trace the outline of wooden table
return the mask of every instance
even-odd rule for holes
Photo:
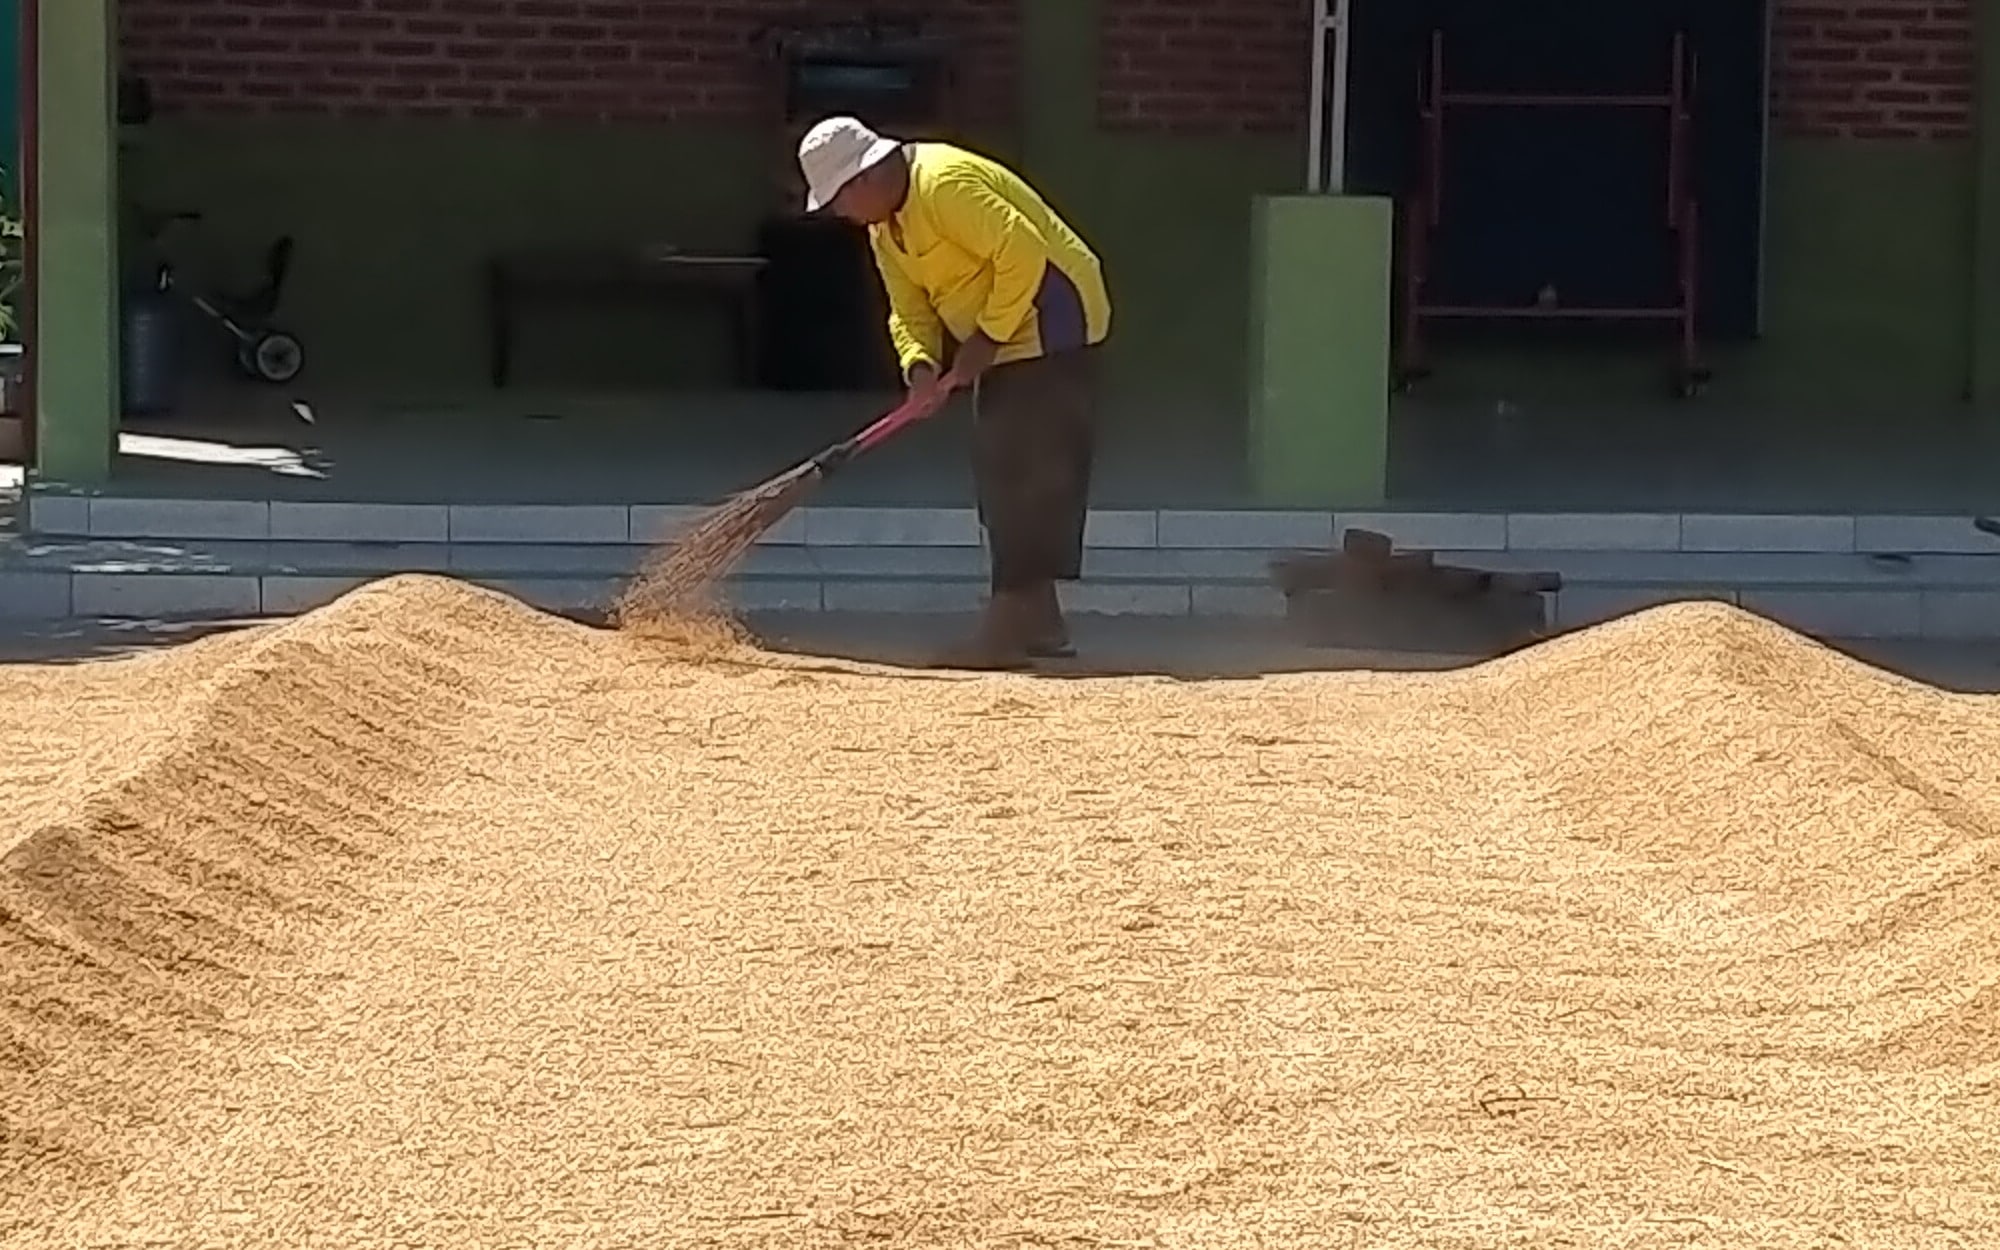
[[[762,256],[684,252],[669,247],[642,246],[625,248],[539,248],[501,253],[489,259],[487,279],[491,378],[495,388],[506,387],[511,376],[515,316],[520,305],[529,300],[576,302],[658,303],[694,297],[719,299],[728,307],[737,331],[737,377],[746,386],[755,382],[758,335],[757,278],[769,262]]]

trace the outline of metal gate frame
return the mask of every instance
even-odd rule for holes
[[[1344,193],[1350,47],[1348,35],[1348,0],[1313,0],[1313,7],[1306,186],[1310,193]]]

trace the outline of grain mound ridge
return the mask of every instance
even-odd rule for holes
[[[1718,1021],[1741,1013],[1735,1045],[1750,1054],[1776,1042],[1881,1063],[1916,1062],[1931,1043],[1981,1063],[2000,1060],[2000,1029],[1966,1029],[1980,1011],[1992,1026],[2000,942],[2000,800],[1988,761],[1996,743],[1992,698],[1949,694],[1882,672],[1755,615],[1723,605],[1683,604],[1652,610],[1465,674],[1469,704],[1512,729],[1512,763],[1528,777],[1536,817],[1550,833],[1656,867],[1675,893],[1730,901],[1734,924],[1713,929],[1756,942],[1758,958],[1716,982]],[[1759,1019],[1773,977],[1809,987],[1814,1010],[1782,1023]]]
[[[85,1168],[106,1163],[89,1148],[66,1149],[96,1136],[88,1126],[141,1121],[151,1108],[129,1074],[195,1037],[222,1032],[247,980],[274,955],[294,953],[311,926],[360,902],[356,871],[418,820],[440,757],[471,709],[482,673],[539,625],[521,605],[445,579],[415,577],[379,581],[305,618],[122,664],[143,698],[130,706],[120,743],[129,756],[72,773],[66,791],[35,775],[33,803],[8,807],[33,821],[0,831],[0,1176],[32,1159]],[[83,1122],[73,1135],[32,1126]]]
[[[1739,612],[1665,608],[1461,674],[1292,676],[1263,682],[920,680],[890,671],[716,662],[707,643],[577,629],[447,583],[412,581],[308,624],[314,648],[403,658],[340,666],[394,672],[366,719],[419,718],[456,699],[460,723],[397,739],[397,759],[428,751],[428,775],[377,789],[313,862],[243,874],[272,897],[203,911],[216,928],[181,943],[217,963],[168,976],[189,1007],[155,1015],[188,1059],[173,1094],[136,1111],[122,1183],[79,1202],[48,1166],[0,1178],[0,1245],[199,1244],[222,1247],[1064,1245],[1453,1247],[1999,1245],[1998,886],[2000,704],[1897,682]],[[298,642],[278,631],[235,652],[205,679],[234,706],[273,680],[258,657]],[[71,1106],[44,1102],[14,1121],[23,1154],[85,1137]],[[348,913],[303,956],[276,958],[290,925],[329,893]],[[400,844],[394,888],[367,892],[366,856]],[[147,870],[177,830],[151,827],[118,865]],[[338,696],[280,684],[289,727]],[[253,839],[265,818],[239,802],[207,834]],[[126,947],[70,926],[127,985]],[[40,1088],[70,1091],[88,1064],[48,1065]],[[139,771],[187,759],[182,741]]]

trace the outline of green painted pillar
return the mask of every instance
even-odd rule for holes
[[[1974,157],[1975,219],[1972,305],[1971,398],[1980,408],[2000,408],[2000,4],[1990,2],[1974,5],[1977,66]]]
[[[37,471],[43,479],[76,483],[98,482],[109,476],[118,423],[115,90],[117,48],[114,0],[40,0],[38,53],[40,94],[35,175],[38,195],[36,313],[33,363],[38,426]]]
[[[1302,194],[1260,197],[1253,204],[1250,330],[1250,450],[1252,479],[1259,503],[1279,506],[1362,507],[1381,504],[1386,487],[1391,299],[1392,203],[1387,198]]]

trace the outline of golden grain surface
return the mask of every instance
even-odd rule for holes
[[[733,640],[591,631],[441,578],[381,581],[300,620],[143,657],[76,667],[0,667],[0,1246],[13,1247],[1311,1247],[1980,1247],[2000,1244],[2000,703],[1893,680],[1731,608],[1663,608],[1464,672],[1201,683],[924,674],[763,654]]]

